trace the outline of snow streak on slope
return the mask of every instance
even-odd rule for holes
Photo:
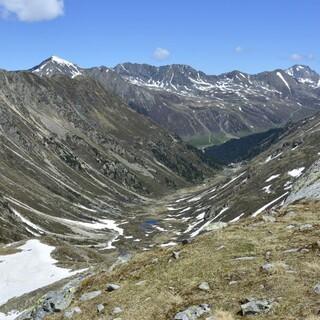
[[[285,193],[279,197],[270,202],[262,207],[252,214],[252,217],[256,217],[257,216],[261,213],[267,209],[272,205],[276,203],[283,198],[289,194],[289,192],[287,192]]]
[[[279,72],[277,72],[277,76],[282,80],[289,90],[291,93],[291,89],[289,85],[285,79],[284,79],[283,75]]]

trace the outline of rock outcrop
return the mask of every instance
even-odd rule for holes
[[[320,160],[318,160],[308,169],[306,173],[302,175],[299,179],[293,186],[293,188],[290,194],[286,200],[287,205],[296,201],[304,199],[313,200],[320,200]]]

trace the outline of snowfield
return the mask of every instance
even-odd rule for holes
[[[73,271],[56,266],[57,260],[51,257],[51,253],[55,250],[55,247],[44,244],[37,240],[30,240],[18,248],[21,252],[8,255],[0,256],[0,306],[4,304],[12,298],[21,296],[22,295],[51,284],[62,279],[63,279],[71,276],[81,271]],[[6,319],[3,314],[0,314],[0,319]]]

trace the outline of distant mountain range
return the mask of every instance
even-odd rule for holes
[[[320,75],[307,66],[297,65],[285,70],[280,69],[251,75],[237,70],[219,75],[208,75],[189,66],[176,64],[158,67],[145,64],[124,63],[111,68],[103,66],[86,69],[60,58],[52,56],[29,71],[42,76],[51,77],[57,75],[65,75],[72,78],[83,76],[89,77],[99,82],[105,88],[121,97],[131,108],[148,117],[158,124],[197,146],[203,146],[222,142],[231,138],[235,138],[285,125],[290,120],[295,121],[318,112],[320,108]]]

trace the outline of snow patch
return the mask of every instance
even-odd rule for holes
[[[175,242],[169,242],[167,243],[161,244],[160,247],[164,248],[177,245],[177,243]]]
[[[183,213],[190,210],[191,208],[192,207],[188,207],[186,208],[179,212],[179,213]]]
[[[272,184],[269,185],[264,187],[261,189],[265,191],[263,192],[270,194],[271,192],[271,188]]]
[[[269,182],[273,180],[278,178],[280,175],[281,174],[276,174],[271,176],[264,182]]]
[[[55,250],[55,247],[44,244],[37,240],[30,240],[18,248],[21,252],[8,255],[0,256],[0,306],[4,304],[11,299],[22,295],[51,284],[62,279],[63,279],[71,276],[81,271],[73,271],[56,266],[57,260],[51,257],[51,253]]]
[[[212,219],[203,224],[200,228],[191,234],[191,238],[195,237],[196,236],[204,229],[209,225],[215,220],[219,217],[226,211],[230,208],[228,207],[223,208],[213,219]],[[196,226],[198,224],[197,222]]]
[[[296,177],[294,178],[300,177],[305,169],[305,167],[299,167],[301,168],[294,169],[290,171],[288,171],[288,175],[290,175],[292,177]]]
[[[237,176],[232,179],[221,187],[221,189],[223,189],[230,185],[231,184],[246,173],[246,171],[243,172]]]
[[[233,219],[228,222],[230,223],[234,223],[239,221],[245,213],[241,213],[240,215]]]
[[[276,155],[272,155],[268,157],[265,161],[265,163],[271,162],[270,161],[275,159],[282,155],[282,152]]]
[[[195,202],[201,200],[203,196],[201,195],[197,196],[196,196],[192,198],[187,201],[188,203],[193,202]]]
[[[205,216],[205,212],[203,212],[199,214],[196,218],[198,220],[203,220]]]
[[[40,227],[30,221],[24,217],[16,210],[14,208],[10,207],[10,208],[15,215],[25,224],[33,229],[37,231],[41,234],[45,233],[45,230],[44,230]],[[36,236],[40,236],[34,232],[33,233],[30,229],[26,228],[30,233]]]
[[[292,182],[291,181],[287,181],[284,185],[284,190],[290,190],[292,187]]]

